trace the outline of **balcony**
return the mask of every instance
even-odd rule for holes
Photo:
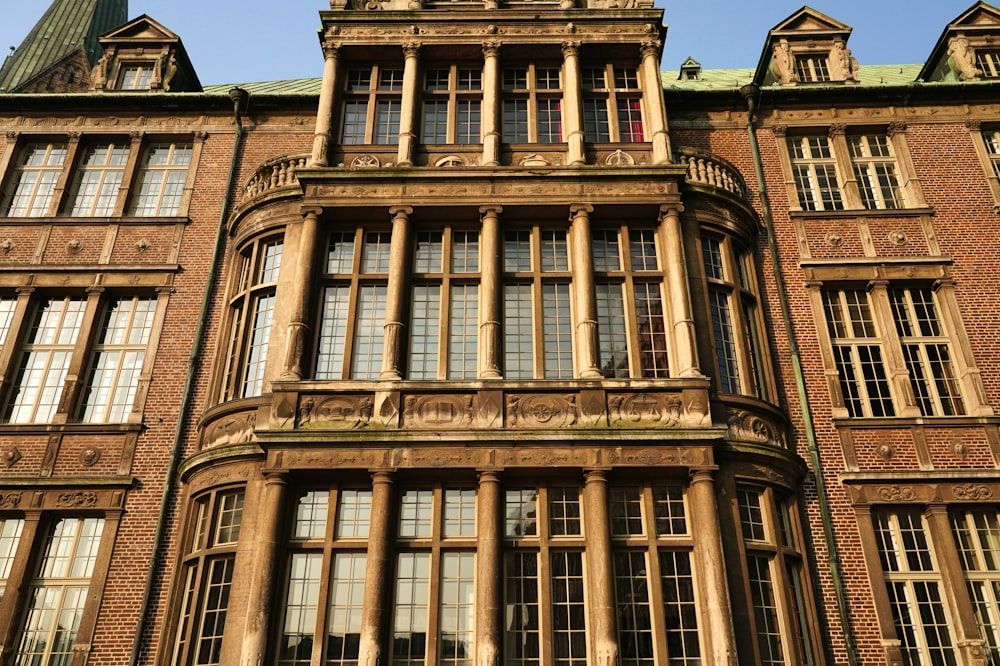
[[[686,183],[722,190],[740,199],[746,203],[753,202],[743,177],[737,168],[724,159],[711,153],[697,149],[683,147],[678,149],[675,158],[676,163],[686,166],[687,170],[686,177]]]

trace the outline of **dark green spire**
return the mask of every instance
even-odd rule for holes
[[[85,57],[90,67],[100,58],[99,36],[127,22],[128,0],[55,0],[14,53],[0,68],[0,92],[15,92],[36,77],[52,68],[81,55]]]

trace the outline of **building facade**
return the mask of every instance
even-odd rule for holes
[[[121,0],[56,0],[0,72],[0,561],[0,663],[13,665],[642,666],[1000,663],[1000,382],[1000,276],[992,250],[1000,201],[1000,9],[979,1],[946,26],[923,65],[860,64],[847,46],[853,28],[807,6],[765,34],[757,68],[711,72],[690,57],[676,72],[662,72],[663,11],[644,0],[509,1],[336,0],[319,12],[323,79],[203,87],[178,35],[146,15],[130,20]]]

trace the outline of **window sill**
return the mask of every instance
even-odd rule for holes
[[[12,423],[2,422],[0,426],[0,435],[21,435],[61,433],[82,435],[87,434],[100,434],[105,435],[141,432],[146,427],[141,423],[105,423],[95,424],[73,423],[58,424],[54,423]]]
[[[961,416],[891,417],[857,417],[835,418],[831,419],[835,428],[896,429],[918,427],[972,427],[988,425],[1000,425],[1000,416],[974,416],[965,415]]]
[[[854,209],[822,211],[789,210],[790,219],[825,219],[891,217],[915,217],[934,214],[934,210],[928,206],[918,208],[878,209]]]
[[[28,216],[6,217],[0,216],[0,223],[5,225],[30,224],[42,224],[48,226],[62,226],[88,224],[105,224],[156,225],[175,225],[180,223],[187,224],[191,223],[191,218],[185,215],[166,217],[158,216],[140,217],[126,216],[92,217],[46,216],[32,217]]]

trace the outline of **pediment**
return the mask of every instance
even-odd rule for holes
[[[964,13],[953,21],[949,26],[959,26],[964,27],[977,26],[1000,26],[1000,10],[984,2],[979,1]]]
[[[771,33],[800,33],[804,32],[813,33],[819,32],[850,33],[851,27],[831,17],[805,5],[799,10],[771,29]]]
[[[759,85],[805,85],[815,83],[858,83],[858,64],[847,47],[847,43],[852,31],[850,26],[810,7],[804,6],[772,28],[768,36],[753,80]]]
[[[1000,9],[981,0],[970,7],[946,26],[919,74],[919,80],[942,82],[975,81],[1000,78]]]
[[[141,41],[164,42],[178,42],[180,37],[155,20],[144,14],[115,30],[101,37],[101,42],[118,42]]]

